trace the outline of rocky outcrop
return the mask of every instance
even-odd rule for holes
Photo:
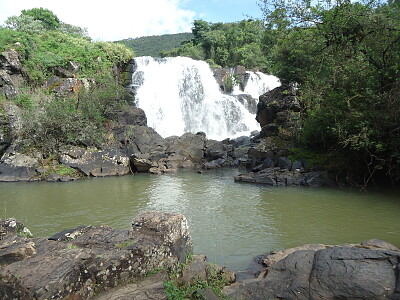
[[[66,149],[60,153],[59,163],[77,170],[85,176],[90,177],[99,177],[112,176],[125,175],[130,173],[130,167],[129,158],[118,150],[93,150],[76,147],[66,147]]]
[[[180,262],[184,263],[187,256],[192,250],[192,243],[185,217],[178,214],[155,212],[144,212],[134,219],[130,230],[115,230],[106,226],[94,226],[82,227],[68,234],[62,241],[33,238],[29,239],[11,232],[7,232],[0,241],[0,262],[2,266],[0,270],[0,298],[5,300],[10,299],[86,299],[98,293],[142,277],[157,268],[172,268]]]
[[[0,54],[0,95],[4,95],[8,99],[13,99],[17,96],[18,92],[18,88],[22,78],[21,71],[22,73],[22,65],[20,61],[20,57],[18,53],[15,49],[10,49],[5,51]]]
[[[276,252],[266,256],[263,261],[264,269],[257,278],[244,280],[225,288],[224,292],[228,298],[239,299],[250,299],[254,300],[261,299],[399,299],[400,295],[399,267],[400,255],[400,250],[388,243],[377,240],[372,240],[356,245],[342,245],[338,246],[316,245],[308,245]]]
[[[213,68],[212,70],[214,74],[214,76],[219,86],[221,91],[227,93],[231,93],[233,89],[234,82],[238,82],[240,86],[241,90],[244,90],[244,87],[246,84],[248,77],[246,77],[246,72],[245,67],[241,66],[237,66],[234,68]]]

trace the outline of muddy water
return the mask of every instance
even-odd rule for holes
[[[310,243],[357,243],[370,238],[384,239],[400,247],[400,196],[395,194],[373,193],[357,193],[328,189],[294,188],[282,188],[233,183],[233,177],[239,170],[228,170],[206,171],[201,174],[194,172],[180,172],[176,174],[157,176],[146,174],[131,176],[90,179],[68,183],[0,183],[0,217],[15,217],[24,222],[34,235],[46,237],[65,229],[75,228],[80,225],[108,225],[118,229],[128,229],[134,216],[144,210],[158,210],[182,213],[188,218],[196,253],[206,254],[209,260],[236,270],[246,268],[254,256],[274,250]]]

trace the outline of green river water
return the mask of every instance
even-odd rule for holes
[[[24,223],[35,236],[47,237],[62,230],[74,228],[80,225],[108,225],[118,229],[128,229],[134,216],[144,210],[157,210],[182,213],[187,217],[194,242],[195,253],[207,255],[208,260],[228,267],[234,270],[246,269],[254,256],[275,250],[311,243],[337,244],[342,243],[358,243],[364,240],[375,238],[386,240],[400,248],[400,196],[396,194],[370,193],[359,193],[330,189],[272,187],[266,186],[234,183],[233,176],[240,172],[235,169],[205,171],[201,174],[191,171],[184,171],[173,174],[160,176],[147,174],[119,177],[97,178],[67,183],[0,183],[0,217],[15,217]]]

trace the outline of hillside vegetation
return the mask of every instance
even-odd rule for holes
[[[19,151],[26,152],[43,151],[47,156],[57,151],[63,145],[68,144],[88,146],[103,143],[104,121],[115,107],[124,103],[126,92],[116,79],[118,72],[134,55],[133,51],[121,44],[101,42],[92,42],[84,29],[61,22],[56,15],[47,9],[40,8],[22,11],[21,15],[9,17],[6,22],[6,28],[0,28],[0,52],[17,51],[22,65],[22,70],[8,70],[14,80],[13,86],[0,87],[0,113],[10,108],[9,104],[16,104],[21,114],[21,123],[18,127],[18,135],[14,138],[19,140]],[[71,87],[67,86],[64,92],[60,92],[58,88],[65,83],[72,83]],[[2,91],[10,88],[17,89],[15,94],[7,94]],[[78,68],[74,71],[68,70],[71,62]],[[1,79],[7,83],[9,75]],[[1,85],[5,84],[0,80]]]
[[[131,39],[125,39],[118,42],[133,50],[137,56],[145,56],[160,57],[162,52],[172,50],[172,49],[181,47],[182,43],[189,41],[193,38],[193,33],[179,33],[177,34],[168,34],[156,36],[148,36]]]

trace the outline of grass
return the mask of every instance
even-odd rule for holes
[[[207,276],[206,280],[198,280],[190,284],[186,282],[182,283],[178,280],[182,275],[183,270],[186,268],[186,264],[178,264],[177,267],[170,271],[169,276],[169,280],[164,282],[164,286],[168,299],[175,300],[199,299],[197,295],[196,296],[196,291],[203,289],[210,289],[221,299],[228,299],[222,292],[222,288],[228,284],[229,282],[222,272],[218,269],[216,265],[212,264],[208,264],[206,270]]]

